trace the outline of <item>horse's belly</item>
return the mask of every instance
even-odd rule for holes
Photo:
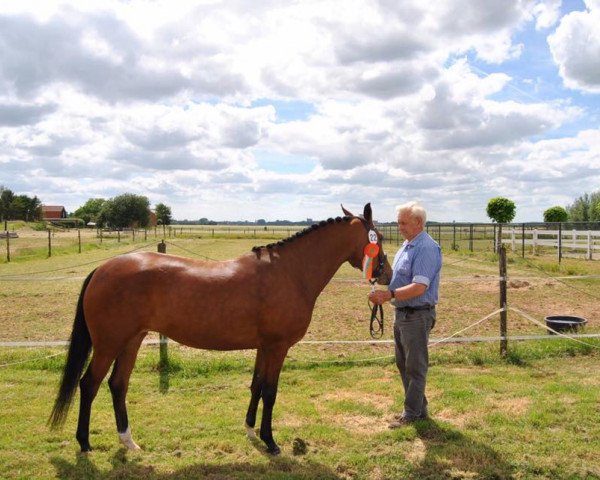
[[[150,329],[158,332],[182,344],[196,348],[222,350],[253,349],[258,347],[258,325],[256,313],[236,311],[230,307],[225,306],[215,309],[207,306],[193,311],[188,311],[181,304],[179,309],[174,309],[161,315],[154,317],[150,323]]]
[[[255,349],[259,347],[256,341],[251,341],[250,339],[233,341],[229,338],[221,338],[217,337],[209,338],[202,337],[194,338],[188,335],[180,336],[176,334],[166,335],[171,339],[183,345],[194,348],[200,349],[226,351],[235,350]]]

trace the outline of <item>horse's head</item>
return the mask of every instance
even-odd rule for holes
[[[365,228],[361,231],[361,236],[351,256],[348,260],[352,266],[359,269],[363,269],[363,262],[365,255],[365,247],[372,243],[376,243],[379,247],[377,255],[373,260],[373,265],[372,278],[382,285],[388,285],[391,280],[392,274],[392,270],[383,248],[383,236],[374,225],[372,217],[372,211],[370,203],[367,203],[364,208],[363,214],[358,216],[354,215],[342,206],[342,209],[345,215],[358,219]]]

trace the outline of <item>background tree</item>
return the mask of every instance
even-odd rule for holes
[[[589,221],[590,213],[590,200],[589,196],[586,192],[585,194],[575,200],[573,204],[569,205],[567,208],[570,220],[574,222],[585,222]]]
[[[516,215],[516,208],[515,204],[512,200],[502,197],[495,197],[490,199],[487,205],[486,212],[489,218],[498,223],[510,223]]]
[[[11,207],[12,202],[14,199],[14,193],[10,189],[3,187],[5,186],[0,186],[0,218],[2,221],[7,220],[12,218]]]
[[[107,200],[102,206],[98,219],[99,226],[108,226],[119,229],[123,228],[144,227],[148,226],[150,217],[149,210],[150,203],[147,197],[126,193]]]
[[[82,219],[84,222],[84,224],[88,224],[89,222],[93,222],[97,223],[102,207],[106,201],[105,199],[101,198],[89,198],[83,206],[79,207],[73,214],[74,217]]]
[[[26,195],[16,195],[13,199],[10,205],[10,212],[13,219],[22,220],[27,222],[31,221],[40,220],[42,216],[41,202],[36,195],[33,198]]]
[[[568,219],[568,213],[566,209],[560,206],[553,206],[544,211],[543,216],[545,222],[566,222]]]
[[[158,203],[155,208],[155,212],[157,217],[157,221],[164,225],[170,225],[172,220],[171,214],[171,208],[166,205],[162,203]]]
[[[600,211],[596,208],[599,203],[600,205],[600,191],[597,191],[590,194],[585,193],[575,200],[573,204],[568,206],[567,209],[569,216],[569,220],[575,222],[579,222],[600,221]]]
[[[593,210],[594,217],[597,219],[600,219],[600,202],[597,202]]]

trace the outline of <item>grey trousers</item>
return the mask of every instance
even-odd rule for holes
[[[403,415],[411,419],[427,416],[427,399],[425,395],[426,379],[429,364],[428,349],[429,334],[435,323],[436,314],[434,309],[430,310],[419,310],[411,312],[396,309],[394,325],[395,351],[396,364],[399,369],[405,393],[404,410]]]

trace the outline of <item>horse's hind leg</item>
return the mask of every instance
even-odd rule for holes
[[[124,351],[120,353],[116,360],[108,382],[112,397],[117,429],[121,443],[127,448],[131,450],[139,450],[140,448],[132,439],[128,418],[126,403],[126,398],[130,376],[134,367],[138,351],[142,341],[146,335],[145,331],[131,340],[127,345]]]
[[[98,391],[100,385],[107,373],[115,357],[105,354],[94,351],[89,366],[80,381],[80,406],[76,438],[78,440],[82,452],[92,451],[89,441],[89,426],[92,403]]]

